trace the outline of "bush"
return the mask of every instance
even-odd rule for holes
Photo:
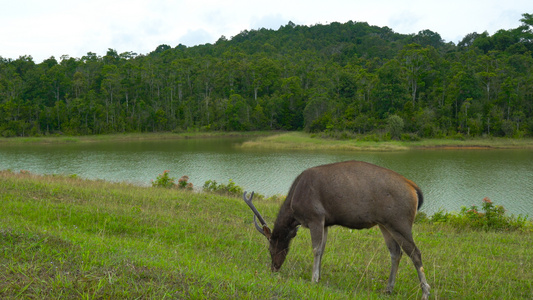
[[[425,212],[418,211],[416,215],[414,223],[426,223],[430,220]]]
[[[228,196],[242,197],[244,190],[241,186],[236,185],[234,181],[230,179],[227,185],[223,184],[219,184],[213,180],[209,180],[204,183],[203,189],[205,192],[209,192],[218,194]],[[255,198],[263,198],[263,196],[255,192]]]
[[[369,142],[377,142],[381,141],[381,139],[378,135],[374,133],[375,134],[370,134],[360,137],[357,139],[358,141]]]
[[[190,182],[188,182],[189,178],[188,176],[184,175],[178,181],[178,188],[182,189],[186,189],[191,190],[193,189],[193,184]]]
[[[433,215],[428,220],[428,222],[438,224],[446,223],[458,228],[464,228],[481,229],[486,231],[493,230],[499,231],[520,230],[531,230],[533,225],[527,218],[527,216],[506,216],[504,207],[496,205],[487,197],[482,200],[481,211],[475,204],[470,207],[462,207],[461,212],[457,214],[450,213],[440,210]]]
[[[463,141],[467,139],[465,137],[462,133],[458,132],[457,133],[453,133],[453,134],[447,137],[450,139],[459,140]]]
[[[401,136],[401,140],[404,141],[419,141],[421,140],[417,133],[402,133]]]
[[[402,131],[404,127],[404,121],[400,116],[396,115],[390,115],[387,120],[387,126],[388,132],[389,132],[392,139],[400,139]]]
[[[483,229],[487,231],[490,230],[514,230],[527,227],[527,217],[520,216],[516,217],[513,215],[509,216],[505,215],[505,210],[503,206],[494,205],[494,203],[487,197],[483,199],[482,206],[482,212],[479,212],[477,207],[473,206],[469,209],[463,208],[462,211],[465,217],[467,217],[471,222],[471,227]]]
[[[174,183],[175,178],[169,176],[169,172],[170,171],[166,170],[161,174],[159,174],[155,180],[152,180],[152,187],[158,187],[171,188],[175,186],[175,181]]]
[[[453,215],[441,209],[431,217],[430,221],[437,224],[441,223],[445,223],[449,222],[453,219]]]
[[[189,182],[188,183],[189,177],[185,175],[181,177],[178,181],[178,184],[175,183],[175,178],[169,176],[169,172],[170,171],[166,170],[161,174],[159,174],[155,180],[152,180],[152,187],[175,188],[185,189],[192,190],[193,188],[193,184]]]
[[[209,192],[213,192],[219,194],[225,195],[238,196],[240,197],[243,193],[244,192],[243,188],[237,185],[236,185],[234,181],[230,179],[228,184],[226,185],[222,184],[218,184],[217,182],[213,180],[209,180],[205,182],[203,187],[204,191]]]

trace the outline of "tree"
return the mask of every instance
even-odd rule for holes
[[[406,75],[406,69],[395,59],[393,59],[388,61],[381,67],[377,70],[378,79],[378,83],[375,88],[376,92],[377,103],[376,107],[380,115],[384,115],[386,113],[391,113],[393,114],[402,109],[404,105],[410,99],[409,90],[409,83]]]
[[[414,43],[424,46],[431,46],[435,48],[441,47],[442,46],[444,42],[440,35],[441,34],[439,34],[428,29],[420,31],[413,38]]]
[[[309,131],[315,120],[319,119],[328,113],[330,104],[331,103],[328,99],[327,95],[319,92],[315,89],[309,92],[310,98],[305,107],[304,112],[304,116],[305,128]],[[322,131],[327,128],[324,126],[319,126],[310,131]]]
[[[520,43],[524,44],[529,51],[533,51],[533,14],[525,13],[524,12],[522,20],[521,18],[522,25],[516,29],[518,31],[520,39]]]
[[[416,103],[416,99],[419,92],[419,87],[424,84],[423,79],[430,68],[429,60],[429,49],[423,48],[417,44],[410,44],[405,46],[403,50],[399,53],[402,64],[406,69],[408,71],[406,72],[408,80],[411,97],[412,105],[414,109]]]
[[[282,79],[281,88],[281,98],[283,101],[283,103],[280,122],[285,129],[295,130],[303,127],[303,111],[304,107],[303,96],[303,90],[302,90],[300,78],[296,76],[293,76],[288,78]]]
[[[270,90],[273,85],[279,80],[279,74],[280,72],[277,65],[273,60],[266,58],[260,58],[257,63],[252,65],[252,81],[254,97],[254,101],[258,102],[257,101],[258,95],[259,92],[264,90],[267,95],[270,94]]]
[[[365,133],[386,129],[389,118],[395,115],[403,120],[402,133],[417,133],[424,137],[454,135],[459,131],[473,136],[482,134],[524,136],[533,134],[533,46],[533,14],[524,14],[519,28],[500,30],[491,36],[488,32],[467,34],[457,45],[444,42],[438,33],[426,29],[412,36],[395,33],[392,28],[372,26],[362,22],[333,23],[326,25],[301,26],[291,23],[276,30],[264,29],[244,31],[232,38],[221,38],[215,45],[208,44],[194,47],[161,45],[148,54],[120,53],[110,48],[102,58],[90,51],[79,59],[64,55],[58,60],[52,56],[37,65],[29,55],[14,60],[0,57],[0,134],[12,136],[62,133],[67,134],[96,134],[109,132],[184,130],[190,127],[218,130],[250,130],[257,129],[351,131]]]
[[[400,139],[401,134],[404,126],[404,121],[400,116],[396,115],[390,115],[387,119],[387,129],[392,139]]]
[[[486,98],[487,103],[489,103],[491,98],[491,88],[493,85],[494,78],[495,80],[497,76],[496,64],[497,64],[495,57],[496,52],[491,52],[490,55],[483,55],[478,58],[479,67],[479,71],[477,74],[481,80],[485,88]]]
[[[120,82],[121,78],[116,65],[105,65],[102,71],[104,79],[102,80],[102,84],[101,86],[102,90],[106,96],[105,98],[106,123],[108,126],[112,126],[115,120],[115,114],[116,112],[114,100],[120,90],[121,86]],[[110,112],[111,114],[111,125],[110,122]]]
[[[250,126],[250,109],[245,102],[244,98],[237,94],[233,94],[235,95],[230,96],[226,109],[225,113],[226,117],[226,130],[231,131],[237,131],[248,130]]]

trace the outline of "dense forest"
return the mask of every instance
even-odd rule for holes
[[[444,41],[438,33],[427,30],[408,35],[396,33],[390,28],[372,26],[362,22],[333,23],[325,25],[300,26],[290,22],[276,30],[264,29],[245,31],[229,39],[223,36],[215,43],[191,47],[161,45],[149,54],[120,53],[110,48],[103,58],[91,52],[80,58],[64,56],[35,63],[31,56],[22,56],[17,59],[0,58],[0,136],[30,136],[62,134],[71,135],[131,132],[206,130],[237,131],[260,130],[305,130],[311,132],[359,134],[386,133],[392,138],[427,137],[506,136],[514,137],[533,136],[533,14],[524,14],[519,28],[498,31],[491,36],[488,32],[467,34],[458,44]]]

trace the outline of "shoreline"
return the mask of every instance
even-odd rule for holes
[[[260,137],[243,143],[240,147],[246,149],[264,149],[287,150],[310,150],[355,151],[397,151],[420,150],[485,150],[508,149],[533,149],[533,139],[529,138],[521,139],[497,138],[481,138],[460,140],[444,139],[425,139],[417,141],[367,141],[354,139],[348,140],[339,140],[315,137],[310,134],[299,132],[288,132],[264,137]]]
[[[297,150],[308,151],[396,151],[419,150],[483,150],[506,149],[533,149],[533,138],[516,139],[491,137],[460,140],[448,139],[424,139],[417,141],[398,141],[394,140],[384,141],[369,141],[354,139],[344,140],[316,137],[309,133],[301,132],[254,131],[250,132],[193,132],[173,133],[169,132],[159,133],[136,133],[72,136],[17,137],[11,138],[0,138],[0,147],[6,145],[36,144],[90,143],[95,142],[112,141],[116,142],[160,140],[185,139],[228,138],[251,138],[236,147],[243,149]]]
[[[161,140],[190,139],[224,138],[252,137],[256,137],[264,135],[270,135],[273,133],[271,132],[256,131],[258,132],[190,132],[174,133],[170,132],[150,133],[137,133],[111,134],[93,135],[71,136],[52,136],[30,137],[20,137],[0,138],[0,146],[4,145],[25,144],[55,144],[78,143],[87,143],[109,141],[123,142],[124,141],[138,141]]]

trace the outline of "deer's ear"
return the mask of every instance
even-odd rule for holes
[[[271,234],[271,232],[270,228],[266,226],[263,226],[263,231],[268,240],[270,240],[272,232]]]

